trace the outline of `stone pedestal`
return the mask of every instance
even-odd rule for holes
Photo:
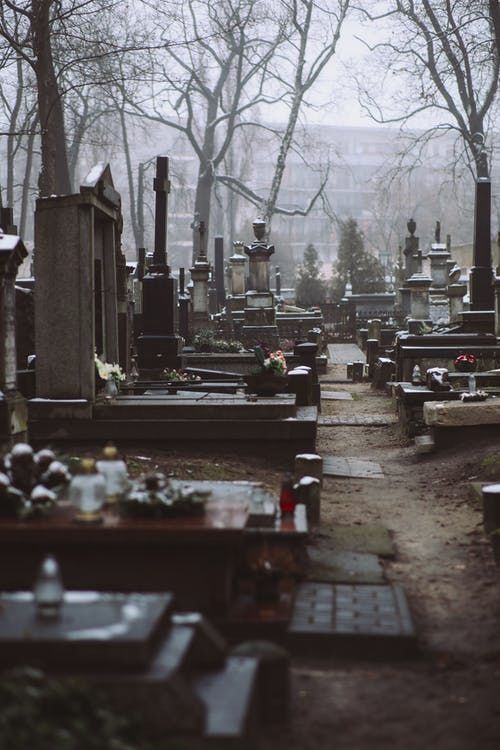
[[[265,222],[259,219],[252,223],[256,240],[244,249],[249,258],[250,289],[246,294],[246,305],[244,311],[244,324],[242,328],[242,337],[247,346],[263,342],[270,348],[276,348],[279,344],[279,333],[276,325],[274,295],[270,292],[269,273],[269,260],[274,251],[274,246],[268,244],[263,240],[265,232]]]
[[[193,283],[192,292],[192,304],[191,329],[193,333],[201,329],[209,327],[210,323],[209,308],[208,287],[210,272],[210,265],[205,257],[200,256],[191,269],[190,268],[191,278]]]
[[[404,286],[398,289],[401,301],[401,312],[402,318],[408,317],[411,313],[411,291],[408,286]]]
[[[432,278],[422,273],[414,273],[407,281],[407,285],[410,290],[410,306],[412,318],[421,319],[427,319],[429,316],[429,292],[432,282]]]
[[[446,244],[438,243],[431,244],[431,250],[428,254],[428,256],[430,267],[430,275],[432,279],[432,289],[444,289],[448,283],[448,262],[450,259],[450,254],[447,248]]]
[[[456,283],[448,285],[447,290],[447,294],[449,302],[449,308],[450,322],[453,323],[458,322],[460,314],[463,312],[464,304],[463,299],[467,292],[467,285],[465,284]]]

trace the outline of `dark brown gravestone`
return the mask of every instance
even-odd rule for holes
[[[143,670],[150,662],[168,627],[173,599],[172,594],[126,594],[74,591],[65,593],[65,599],[58,617],[48,619],[39,616],[33,596],[30,592],[0,594],[0,665],[4,667],[24,663],[50,669],[65,668],[89,670]]]

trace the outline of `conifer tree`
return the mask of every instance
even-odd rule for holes
[[[378,260],[364,249],[363,235],[359,228],[355,219],[349,218],[341,222],[341,233],[337,260],[335,264],[331,290],[333,299],[338,302],[344,295],[347,282],[351,282],[353,294],[385,292],[384,271]]]
[[[302,264],[298,267],[296,279],[296,301],[299,306],[307,308],[320,304],[325,301],[326,285],[321,275],[318,253],[313,244],[308,244],[304,252],[303,260]]]

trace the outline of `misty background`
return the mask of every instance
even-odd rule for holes
[[[368,1],[359,5],[347,0],[220,0],[210,3],[199,0],[0,0],[0,180],[2,204],[13,208],[15,222],[29,247],[33,241],[33,215],[36,197],[76,192],[95,162],[110,162],[115,188],[121,193],[124,218],[123,251],[132,260],[140,246],[153,250],[154,196],[152,185],[156,155],[169,155],[171,186],[168,227],[169,264],[175,269],[192,265],[194,215],[208,225],[208,253],[211,258],[214,235],[224,236],[227,257],[232,253],[232,241],[251,241],[251,221],[258,215],[265,217],[285,283],[292,284],[308,243],[317,248],[324,277],[334,274],[342,223],[353,217],[363,234],[365,246],[391,273],[410,217],[414,217],[423,247],[432,242],[437,219],[455,247],[472,243],[475,178],[487,175],[492,179],[492,229],[495,235],[500,225],[499,114],[498,101],[500,10],[496,0],[442,2]]]

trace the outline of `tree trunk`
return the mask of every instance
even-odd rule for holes
[[[35,71],[37,82],[38,105],[41,134],[41,152],[42,162],[39,180],[39,191],[41,196],[67,194],[71,193],[71,188],[66,146],[63,107],[53,63],[49,17],[52,0],[32,0],[32,25],[33,47],[35,58]]]
[[[27,143],[26,152],[26,158],[22,192],[20,217],[19,228],[19,233],[21,237],[25,236],[27,221],[28,204],[31,185],[31,175],[33,160],[34,144],[36,133],[37,119],[36,117],[32,124]]]
[[[138,222],[137,217],[135,191],[132,164],[128,139],[127,125],[126,124],[123,108],[120,108],[119,112],[121,129],[122,131],[122,141],[124,150],[129,192],[129,199],[130,215],[136,248],[144,246],[140,242]]]
[[[6,195],[7,207],[14,208],[14,162],[17,149],[15,139],[23,136],[14,136],[17,129],[18,119],[23,97],[23,62],[19,56],[17,59],[17,90],[14,104],[11,110],[9,121],[10,123],[9,134],[7,138],[7,176]]]

